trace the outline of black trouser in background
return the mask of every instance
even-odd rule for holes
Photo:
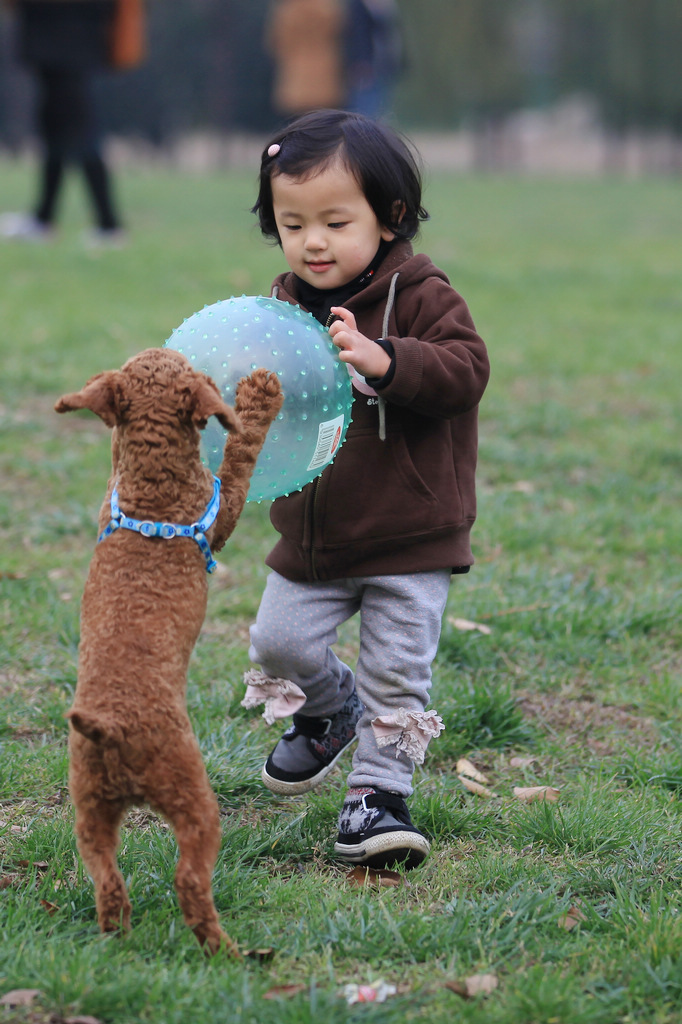
[[[101,154],[91,74],[86,71],[56,68],[38,68],[37,73],[39,90],[37,124],[44,148],[39,197],[35,212],[36,219],[45,224],[53,223],[65,167],[71,163],[79,165],[84,176],[98,226],[103,230],[112,230],[121,226],[114,208],[110,176]]]

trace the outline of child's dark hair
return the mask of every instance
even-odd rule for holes
[[[382,227],[388,227],[397,238],[412,239],[418,233],[420,222],[428,220],[428,213],[421,204],[421,176],[415,157],[405,141],[391,129],[362,115],[338,110],[318,110],[299,117],[275,134],[263,151],[261,162],[258,200],[251,210],[258,216],[262,234],[276,241],[280,241],[274,215],[271,178],[280,173],[296,178],[312,177],[338,158],[353,175]]]

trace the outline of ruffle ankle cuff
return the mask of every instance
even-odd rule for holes
[[[401,708],[392,715],[379,716],[373,719],[371,723],[377,744],[380,748],[396,744],[396,759],[400,754],[404,754],[415,764],[423,764],[426,750],[431,739],[440,735],[444,728],[441,717],[433,710],[425,712],[414,712]]]
[[[256,669],[249,669],[244,676],[244,681],[247,687],[245,696],[241,702],[242,706],[249,709],[264,703],[265,707],[262,716],[269,726],[277,720],[289,717],[299,710],[306,701],[306,695],[296,684],[287,679],[270,677]]]

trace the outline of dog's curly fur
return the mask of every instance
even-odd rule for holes
[[[163,815],[173,827],[180,850],[175,885],[185,921],[210,955],[223,948],[238,956],[237,946],[221,928],[211,892],[211,878],[221,839],[219,811],[186,710],[185,692],[188,662],[205,616],[208,578],[203,554],[193,538],[151,538],[120,528],[96,546],[82,600],[78,682],[73,706],[69,712],[70,790],[76,812],[76,832],[80,854],[94,881],[99,924],[103,931],[129,928],[131,907],[116,859],[121,818],[132,804],[146,803]],[[120,369],[96,375],[77,393],[63,396],[54,407],[59,412],[88,408],[112,428],[112,474],[99,518],[100,531],[109,523],[111,490],[117,481],[120,507],[128,517],[190,525],[200,519],[213,494],[213,478],[199,457],[199,432],[212,414],[230,431],[218,475],[222,482],[219,514],[206,536],[214,552],[224,545],[242,511],[255,461],[283,400],[277,376],[258,369],[239,383],[234,410],[224,403],[213,380],[193,370],[185,357],[171,349],[149,349],[133,357]]]

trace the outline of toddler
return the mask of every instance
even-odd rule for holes
[[[467,572],[472,561],[469,536],[475,516],[474,478],[477,452],[477,408],[489,376],[488,358],[464,301],[426,255],[414,255],[411,242],[427,214],[421,203],[421,177],[409,147],[392,129],[356,114],[326,109],[301,116],[276,134],[263,152],[256,212],[264,235],[280,244],[289,269],[274,281],[273,296],[309,310],[328,330],[352,378],[354,402],[348,434],[333,463],[300,491],[273,501],[270,518],[280,538],[266,560],[271,569],[251,636],[250,659],[261,668],[248,671],[245,707],[264,701],[266,721],[293,714],[293,722],[272,751],[261,773],[265,786],[282,795],[302,794],[318,786],[357,737],[335,848],[338,858],[380,869],[398,863],[411,868],[423,862],[430,843],[413,824],[405,800],[412,792],[414,766],[422,763],[428,742],[444,728],[440,717],[426,706],[451,574]],[[338,626],[356,613],[360,616],[360,645],[355,673],[333,651]]]

